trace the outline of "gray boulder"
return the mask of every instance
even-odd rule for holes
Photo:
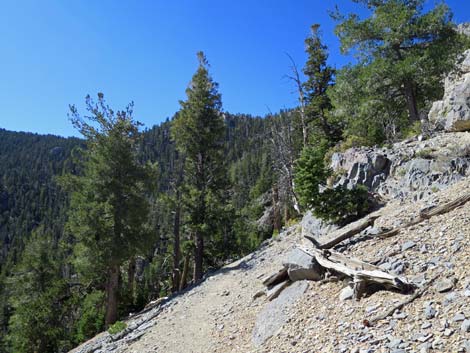
[[[450,132],[466,131],[470,130],[470,49],[463,54],[463,60],[458,71],[449,76],[445,82],[445,90],[443,100],[434,102],[428,116],[429,121],[438,129],[443,129]]]
[[[308,280],[312,280],[316,281],[321,279],[322,271],[320,267],[312,257],[308,255],[304,252],[297,248],[294,248],[289,254],[283,264],[286,269],[287,267],[288,276],[291,281]]]

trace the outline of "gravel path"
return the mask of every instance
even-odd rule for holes
[[[299,240],[299,233],[292,230],[282,234],[278,239],[267,242],[263,248],[248,256],[219,270],[200,285],[180,297],[174,299],[172,305],[168,306],[155,320],[155,325],[136,342],[120,352],[163,352],[167,353],[198,352],[248,352],[251,348],[251,336],[257,314],[264,306],[265,298],[253,299],[254,294],[263,289],[260,279],[281,267],[284,256]]]
[[[316,282],[299,282],[298,290],[291,288],[274,301],[267,302],[265,295],[253,300],[254,295],[263,289],[262,278],[280,269],[288,252],[298,244],[305,245],[298,225],[290,228],[275,239],[268,241],[256,252],[215,272],[199,285],[152,310],[128,320],[129,330],[118,337],[102,334],[73,351],[78,353],[139,352],[185,353],[190,352],[316,352],[366,353],[385,352],[401,353],[412,352],[470,352],[470,203],[445,214],[437,216],[411,227],[388,239],[374,239],[366,235],[360,235],[338,246],[337,250],[366,261],[378,263],[383,269],[405,276],[420,286],[438,274],[438,279],[428,292],[374,327],[365,327],[364,321],[385,311],[408,296],[388,291],[379,291],[358,301],[340,301],[339,292],[348,284],[340,282],[323,284]],[[376,221],[376,227],[393,227],[406,223],[417,215],[421,209],[432,204],[439,204],[452,200],[470,190],[470,179],[466,179],[443,191],[434,193],[429,197],[418,202],[393,201],[381,210],[382,217]],[[254,327],[270,330],[271,337],[255,346],[253,339]]]

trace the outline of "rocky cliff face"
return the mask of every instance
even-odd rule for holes
[[[443,129],[446,131],[466,131],[470,129],[470,49],[463,54],[463,60],[458,71],[448,77],[445,81],[445,91],[443,99],[434,103],[429,113],[429,121],[438,129]]]
[[[456,70],[445,79],[445,92],[442,100],[434,102],[428,116],[429,121],[433,124],[436,129],[448,131],[465,131],[470,130],[470,50],[466,50],[460,58],[461,62]],[[470,23],[465,23],[458,26],[458,32],[470,37]]]
[[[389,148],[353,148],[341,153],[334,154],[332,158],[331,167],[337,176],[335,184],[350,187],[360,184],[367,186],[370,190],[386,200],[411,198],[417,200],[443,189],[462,179],[470,174],[470,133],[466,132],[461,133],[442,133],[424,141],[414,140],[397,143]]]
[[[445,79],[445,93],[443,99],[434,103],[428,115],[430,124],[433,129],[431,136],[428,140],[424,140],[422,136],[395,144],[388,148],[353,148],[341,153],[337,153],[332,156],[331,167],[335,174],[334,186],[342,185],[350,188],[358,184],[362,184],[385,200],[410,198],[417,200],[447,187],[469,175],[470,159],[470,133],[465,131],[470,131],[470,50],[466,50],[463,55],[458,69]],[[458,31],[470,36],[470,23],[459,25]]]

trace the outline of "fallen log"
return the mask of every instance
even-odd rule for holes
[[[282,268],[282,269],[275,273],[265,278],[262,282],[265,286],[269,287],[285,281],[288,279],[288,275],[287,270],[286,268]]]
[[[329,249],[340,243],[345,240],[350,238],[357,234],[358,234],[370,226],[374,224],[375,220],[380,216],[377,214],[373,214],[355,222],[349,224],[331,233],[323,240],[318,240],[310,236],[305,236],[305,238],[311,241],[316,248],[323,249]]]
[[[391,308],[383,313],[378,315],[370,320],[366,319],[363,321],[365,326],[373,326],[382,320],[392,315],[395,311],[400,310],[404,307],[423,295],[430,287],[433,283],[440,275],[435,276],[429,281],[421,288],[414,293],[411,297],[395,305]]]
[[[290,280],[286,280],[285,282],[279,283],[270,289],[266,292],[267,298],[270,301],[278,297],[282,291],[286,288],[292,283]]]
[[[439,206],[420,212],[420,218],[424,220],[432,217],[438,215],[446,213],[470,201],[470,193],[467,194],[462,196],[454,200]]]
[[[464,204],[470,201],[470,193],[444,204],[434,207],[426,209],[420,212],[419,216],[415,218],[411,221],[402,226],[380,233],[373,237],[382,238],[386,238],[394,236],[400,233],[400,231],[404,229],[420,223],[435,216],[447,213]]]
[[[326,270],[337,274],[344,275],[353,279],[354,283],[354,298],[359,299],[368,291],[369,287],[376,286],[388,289],[397,290],[404,293],[412,291],[415,287],[404,278],[388,273],[373,265],[369,264],[357,259],[347,257],[341,254],[328,250],[322,250],[316,249],[310,250],[299,248],[303,251],[314,258],[318,264]]]
[[[322,281],[328,276],[333,276],[336,278],[350,277],[353,281],[353,297],[357,300],[364,296],[367,292],[382,288],[396,290],[405,293],[413,291],[415,286],[402,277],[397,276],[384,271],[376,266],[354,258],[348,257],[340,253],[330,250],[314,249],[310,250],[300,247],[293,250],[288,259],[284,264],[284,268],[276,273],[266,278],[263,282],[268,288],[266,295],[269,301],[276,298],[289,284],[297,280],[306,280]]]

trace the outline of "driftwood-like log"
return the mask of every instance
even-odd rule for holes
[[[470,193],[444,204],[434,207],[426,209],[420,212],[419,216],[415,218],[411,221],[401,226],[376,235],[375,237],[382,238],[386,238],[391,237],[400,233],[400,231],[404,229],[420,223],[435,216],[447,213],[464,204],[470,201]]]
[[[267,286],[268,287],[273,286],[277,284],[285,281],[288,279],[288,275],[287,268],[282,268],[282,269],[275,273],[267,277],[262,281],[263,285]]]
[[[388,230],[378,234],[373,237],[375,237],[385,239],[383,238],[388,238],[397,235],[401,230],[401,228],[393,228],[395,229]]]
[[[305,236],[305,238],[311,241],[316,248],[323,249],[329,249],[340,243],[345,240],[350,238],[357,234],[358,234],[370,226],[374,224],[375,220],[380,216],[376,214],[373,214],[355,222],[349,224],[335,231],[328,235],[326,239],[320,241],[310,236]]]
[[[418,290],[409,298],[397,304],[388,310],[381,314],[380,314],[369,320],[367,319],[364,320],[364,324],[367,326],[373,326],[382,320],[392,315],[395,311],[400,310],[404,307],[423,295],[430,287],[433,283],[439,276],[438,275],[434,277]]]
[[[321,250],[317,249],[309,250],[301,248],[301,250],[313,257],[321,267],[328,271],[348,276],[353,279],[355,284],[354,293],[354,297],[358,299],[363,296],[369,286],[376,285],[388,289],[397,290],[401,292],[409,292],[414,289],[414,285],[410,284],[405,278],[396,276],[386,272],[375,266],[354,258],[350,258],[336,252],[329,250]]]
[[[267,291],[266,296],[267,294],[267,299],[270,301],[278,297],[282,291],[286,288],[292,283],[290,280],[286,280],[286,281],[277,284]]]
[[[446,213],[470,201],[470,193],[467,194],[462,196],[454,200],[449,202],[442,205],[437,206],[428,210],[423,210],[425,211],[420,212],[420,218],[424,220],[424,219],[428,219],[434,216]]]

